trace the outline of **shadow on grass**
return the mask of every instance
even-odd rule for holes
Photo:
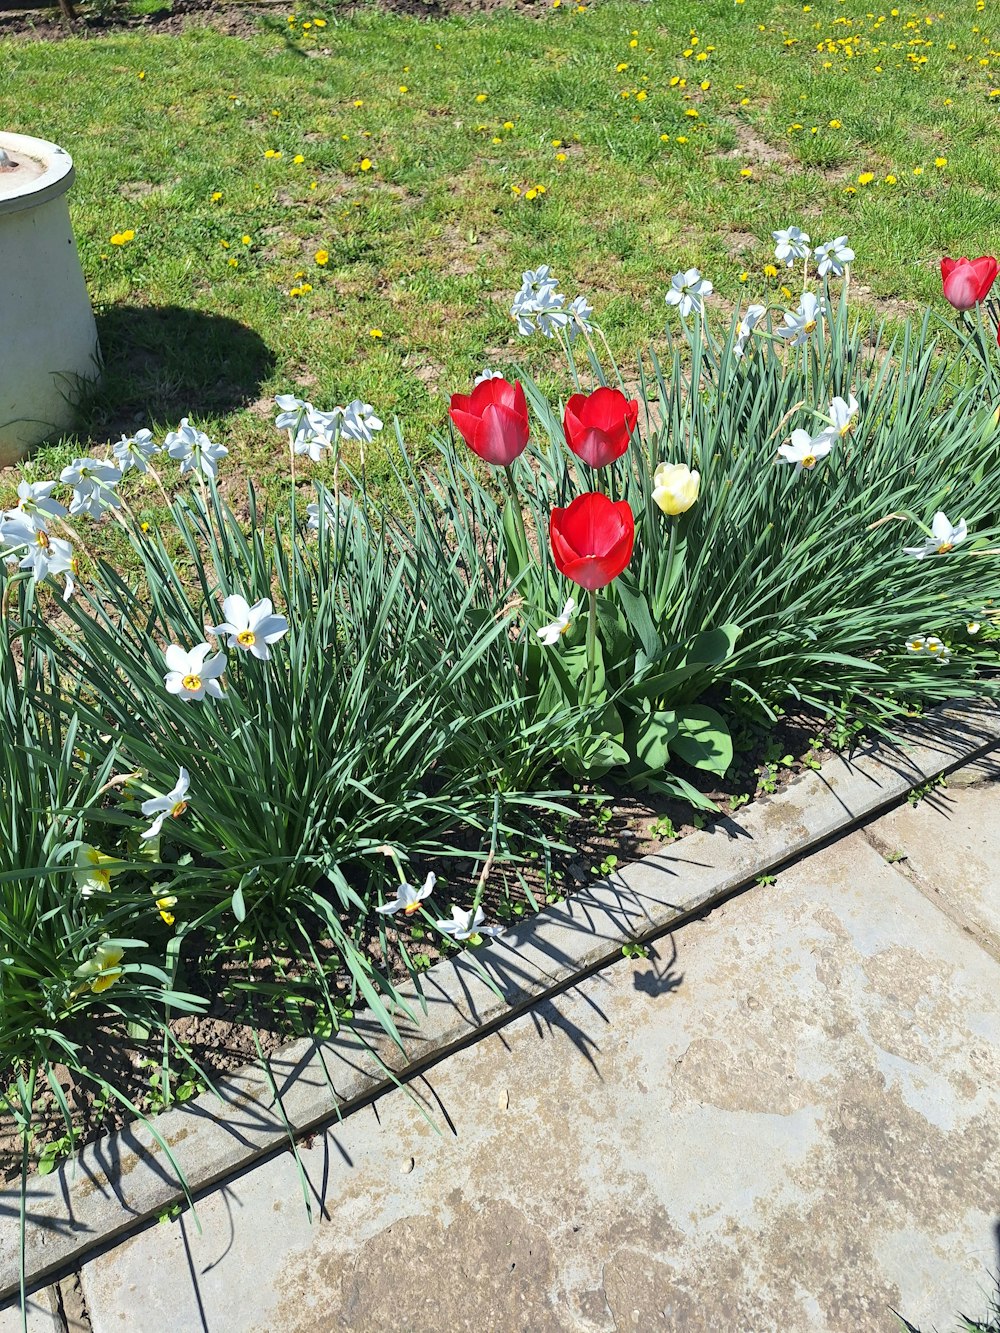
[[[248,405],[258,397],[261,384],[270,376],[275,364],[274,354],[257,332],[228,317],[176,306],[148,307],[113,305],[95,314],[104,365],[101,381],[86,395],[81,405],[82,427],[93,438],[112,437],[153,422],[174,425],[184,416],[204,417],[222,415]]]

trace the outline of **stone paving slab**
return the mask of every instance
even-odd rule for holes
[[[735,818],[722,819],[714,831],[695,833],[663,851],[630,864],[507,931],[485,949],[441,961],[402,994],[415,1019],[397,1019],[404,1049],[396,1048],[370,1017],[363,1015],[330,1041],[299,1040],[270,1058],[268,1072],[254,1066],[217,1080],[222,1100],[209,1093],[157,1116],[151,1126],[132,1125],[89,1146],[49,1175],[29,1180],[26,1273],[34,1285],[139,1225],[182,1197],[174,1161],[193,1190],[208,1188],[285,1143],[288,1125],[304,1133],[392,1086],[393,1077],[441,1057],[491,1023],[506,1021],[511,1009],[522,1010],[584,972],[619,957],[622,944],[653,935],[898,800],[911,788],[990,750],[1000,739],[1000,709],[988,701],[958,700],[907,723],[898,745],[866,744],[848,762],[838,757],[802,776],[776,797],[753,802]],[[19,1247],[17,1191],[0,1191],[0,1294],[17,1290]]]
[[[404,1089],[388,1092],[300,1150],[314,1219],[310,1226],[295,1158],[283,1153],[208,1194],[199,1204],[200,1236],[190,1217],[151,1227],[85,1264],[82,1283],[95,1332],[317,1333],[340,1328],[609,1333],[630,1328],[806,1333],[899,1333],[890,1305],[924,1327],[950,1328],[959,1308],[975,1315],[997,1257],[995,1229],[1000,1213],[1000,965],[857,832],[806,858],[765,888],[755,889],[658,942],[650,959],[616,963],[455,1054]]]
[[[55,1288],[51,1287],[42,1289],[27,1299],[27,1325],[28,1333],[65,1333],[64,1325],[59,1316]],[[0,1305],[0,1333],[22,1333],[23,1326],[20,1301],[16,1298]]]
[[[913,806],[905,804],[869,824],[866,830],[877,848],[889,856],[905,855],[899,866],[930,896],[939,898],[943,909],[976,936],[996,957],[1000,957],[1000,858],[998,854],[997,826],[1000,822],[1000,762],[995,757],[962,771],[959,781],[937,790]],[[966,785],[969,777],[981,779],[974,785]]]

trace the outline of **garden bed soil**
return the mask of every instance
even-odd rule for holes
[[[580,814],[570,822],[560,838],[574,849],[556,862],[557,891],[565,896],[716,821],[730,817],[752,798],[777,793],[807,768],[815,768],[833,753],[823,742],[823,719],[802,711],[782,718],[772,729],[745,736],[746,750],[738,754],[725,780],[688,768],[681,773],[719,807],[719,813],[700,815],[684,802],[607,787],[585,793]],[[190,967],[178,984],[207,1001],[205,1014],[179,1016],[170,1023],[173,1035],[209,1080],[265,1059],[301,1034],[283,1011],[238,988],[248,977],[248,968],[232,954],[210,968]],[[86,1063],[98,1078],[107,1077],[145,1115],[155,1114],[165,1104],[153,1082],[162,1053],[160,1040],[130,1038],[111,1025],[89,1025],[68,1036],[80,1043]],[[495,863],[486,882],[482,902],[488,921],[509,924],[533,913],[524,884],[543,908],[547,900],[543,874],[528,864]],[[127,1124],[134,1117],[124,1104],[103,1100],[98,1084],[76,1079],[64,1065],[52,1071],[73,1114],[77,1148]],[[69,1151],[66,1126],[55,1095],[43,1080],[36,1099],[30,1170],[36,1170],[45,1144],[61,1143],[60,1156]],[[12,1115],[0,1113],[0,1175],[7,1183],[21,1174],[22,1141]],[[388,929],[388,939],[423,957],[424,971],[442,956],[434,935],[414,934],[415,923]],[[482,858],[450,866],[444,899],[463,902],[470,898],[482,873]],[[294,959],[260,956],[249,970],[254,984],[279,985],[295,973]],[[331,942],[317,939],[317,954],[331,956],[332,968],[326,982],[332,994],[348,1000],[350,975],[335,973]],[[185,1100],[205,1086],[173,1056],[174,1086]],[[376,967],[385,964],[376,921],[364,943]],[[406,974],[397,954],[393,964],[393,981],[402,981]],[[193,959],[201,956],[195,939],[185,951]],[[418,883],[425,872],[414,866]]]

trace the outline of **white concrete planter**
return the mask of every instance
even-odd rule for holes
[[[81,382],[95,380],[100,366],[96,327],[79,261],[65,195],[74,178],[73,161],[63,149],[39,139],[0,131],[0,468],[14,463],[34,446],[71,426]]]

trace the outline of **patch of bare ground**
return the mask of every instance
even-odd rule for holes
[[[285,0],[257,0],[253,3],[218,4],[211,0],[173,0],[172,4],[144,16],[118,12],[101,14],[82,8],[74,25],[60,18],[57,10],[37,6],[0,11],[0,37],[14,37],[26,40],[57,40],[67,37],[99,37],[122,31],[154,32],[160,34],[179,34],[191,28],[210,28],[225,35],[245,38],[258,34],[262,26],[278,25],[276,17],[287,11]],[[547,0],[377,0],[370,2],[340,4],[339,14],[349,14],[375,8],[388,13],[431,19],[505,9],[511,9],[538,17],[548,12]],[[329,55],[329,50],[310,48],[304,53],[312,59]]]
[[[737,139],[737,145],[732,149],[718,154],[724,158],[745,160],[748,164],[791,166],[795,164],[795,159],[783,148],[772,144],[765,140],[749,125],[743,120],[734,119],[727,122]]]

